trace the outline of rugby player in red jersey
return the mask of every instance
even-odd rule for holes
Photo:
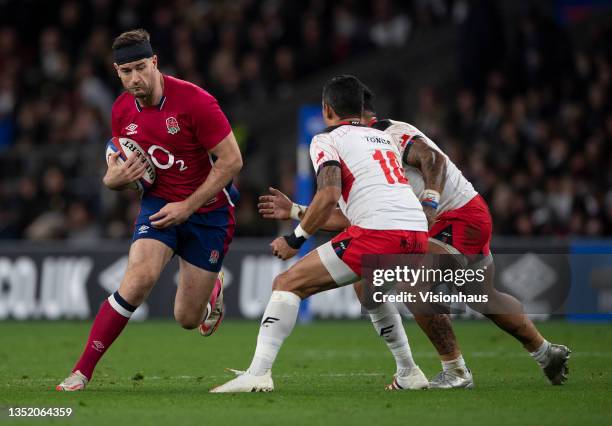
[[[241,154],[229,123],[214,97],[196,85],[161,73],[158,68],[158,59],[151,46],[149,34],[143,29],[122,33],[113,42],[114,66],[126,92],[119,96],[112,108],[112,136],[132,138],[147,152],[156,168],[157,177],[155,183],[143,196],[130,250],[127,269],[118,291],[104,301],[95,319],[83,353],[70,374],[56,389],[66,391],[83,390],[91,379],[96,364],[122,331],[134,311],[147,297],[168,261],[175,254],[179,256],[179,281],[174,308],[175,319],[186,329],[199,328],[200,334],[209,335],[215,331],[223,317],[221,265],[233,236],[235,224],[234,207],[239,194],[231,182],[243,166]],[[118,162],[118,153],[110,157],[103,183],[110,189],[119,190],[143,175],[144,167],[134,155],[124,163]]]

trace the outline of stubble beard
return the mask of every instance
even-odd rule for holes
[[[135,98],[142,104],[148,104],[148,101],[152,100],[151,99],[153,90],[151,88],[147,90],[146,88],[139,88],[138,91],[132,89],[132,93]]]

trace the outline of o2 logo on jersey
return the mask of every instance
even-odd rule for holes
[[[166,170],[172,167],[176,164],[179,167],[179,171],[184,171],[189,167],[185,166],[184,160],[179,159],[175,161],[175,156],[171,152],[164,148],[160,146],[156,145],[152,145],[147,151],[154,165],[159,169]],[[162,151],[167,159],[165,163],[161,163],[159,159],[155,156],[155,152],[159,150]]]

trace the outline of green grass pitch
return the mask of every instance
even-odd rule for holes
[[[149,321],[141,324],[130,324],[101,362],[87,391],[80,393],[59,393],[53,387],[66,376],[80,352],[88,333],[89,322],[0,322],[0,424],[26,424],[39,423],[101,425],[141,424],[186,425],[322,425],[451,424],[455,425],[554,424],[612,424],[612,325],[553,322],[537,324],[549,340],[567,344],[573,351],[570,363],[570,380],[565,386],[551,387],[537,366],[515,341],[486,321],[456,322],[456,331],[466,359],[474,374],[476,388],[472,390],[385,392],[382,387],[391,380],[394,363],[382,340],[376,336],[370,324],[364,320],[347,322],[319,322],[297,326],[280,353],[274,371],[276,392],[232,395],[207,394],[208,389],[231,378],[225,367],[245,369],[251,359],[258,328],[255,322],[225,322],[214,337],[202,338],[194,331],[185,331],[172,322]],[[430,378],[439,371],[439,364],[432,348],[413,322],[405,322],[416,360]],[[21,419],[9,418],[8,407],[71,407],[75,411],[70,418]]]

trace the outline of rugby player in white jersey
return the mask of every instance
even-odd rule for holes
[[[263,316],[253,359],[249,368],[230,381],[211,390],[213,393],[271,391],[275,388],[270,371],[283,342],[293,329],[301,300],[314,294],[358,281],[362,273],[362,254],[424,254],[427,247],[427,222],[420,203],[410,188],[401,168],[398,148],[389,134],[360,124],[363,105],[363,86],[354,76],[340,76],[328,81],[323,90],[323,117],[328,129],[313,138],[310,148],[311,159],[317,174],[317,190],[310,207],[292,234],[275,239],[271,244],[273,254],[284,260],[296,255],[301,245],[328,221],[338,204],[349,225],[345,230],[301,259],[286,271],[275,278],[271,297]],[[428,381],[418,366],[413,363],[405,371],[406,386],[414,389],[427,388]]]
[[[490,247],[492,232],[492,220],[486,203],[460,171],[435,143],[415,127],[407,123],[391,120],[377,120],[371,91],[364,85],[364,123],[390,134],[400,146],[404,168],[413,190],[422,203],[429,225],[430,246],[434,252],[452,254],[455,259],[463,258],[460,266],[474,269],[486,267],[486,279],[482,293],[488,295],[488,302],[469,304],[471,308],[483,314],[500,328],[517,339],[538,363],[552,384],[560,385],[567,379],[570,350],[563,345],[549,343],[540,333],[524,311],[521,302],[512,296],[497,290],[494,285],[494,265]],[[466,368],[450,368],[437,375],[430,383],[430,387],[461,387],[466,381],[471,382],[471,374],[461,374]],[[417,315],[417,320],[430,339],[439,333],[428,328],[427,316]],[[459,364],[463,363],[459,357]]]
[[[438,146],[415,127],[407,123],[390,120],[377,120],[370,90],[364,86],[364,112],[362,122],[391,134],[399,146],[406,174],[415,193],[422,202],[429,225],[429,251],[438,254],[453,254],[453,258],[461,261],[460,267],[481,268],[486,266],[487,278],[483,293],[487,294],[489,302],[469,305],[474,309],[482,313],[500,328],[519,340],[540,366],[551,383],[557,385],[567,380],[569,351],[568,347],[550,343],[542,337],[531,320],[524,314],[522,304],[510,295],[497,291],[493,284],[494,266],[489,246],[492,230],[492,222],[486,203],[469,182]],[[440,354],[443,370],[430,381],[430,388],[473,388],[473,378],[463,359],[447,316],[442,314],[428,314],[412,310],[417,322]],[[261,197],[260,212],[265,218],[284,219],[290,218],[299,219],[307,211],[307,207],[294,204],[283,193],[271,188],[271,195]],[[377,321],[391,318],[392,308],[385,303],[376,308],[369,307],[360,284],[356,282],[355,289],[363,305],[368,307],[372,321],[378,330]],[[402,351],[401,342],[407,341],[403,328],[395,327],[392,339],[381,334],[397,360]],[[327,230],[341,229],[343,225],[339,212],[334,212],[333,221],[324,225]],[[396,379],[389,389],[400,389]]]

